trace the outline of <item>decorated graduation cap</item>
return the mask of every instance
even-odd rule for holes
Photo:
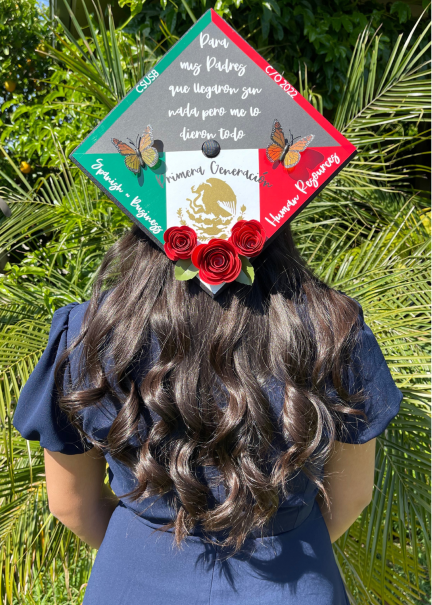
[[[211,9],[195,24],[72,153],[71,158],[176,264],[175,277],[182,280],[197,278],[205,291],[214,296],[225,284],[236,280],[246,284],[252,284],[254,273],[251,261],[270,243],[283,225],[294,218],[355,154],[355,147],[342,135],[236,32]]]

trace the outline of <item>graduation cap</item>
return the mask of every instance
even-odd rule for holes
[[[279,73],[218,15],[211,8],[201,18],[105,118],[71,154],[72,161],[157,244],[176,262],[176,279],[198,278],[203,289],[213,296],[227,283],[235,279],[244,283],[252,283],[254,274],[250,258],[255,257],[272,241],[281,227],[296,216],[348,162],[356,153],[355,147],[340,133]]]

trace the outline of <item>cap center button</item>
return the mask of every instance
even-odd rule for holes
[[[209,158],[213,158],[219,155],[220,151],[220,147],[219,143],[215,140],[208,140],[203,143],[202,147],[202,151],[205,156]]]

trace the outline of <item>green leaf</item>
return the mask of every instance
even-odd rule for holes
[[[247,257],[241,256],[242,265],[242,269],[236,281],[248,285],[252,285],[254,278],[254,271],[253,267]]]
[[[175,279],[182,281],[190,280],[197,275],[199,270],[195,267],[189,259],[184,260],[180,260],[176,262],[175,269]]]
[[[336,32],[339,32],[341,27],[341,17],[333,17],[332,22],[333,27]]]
[[[263,2],[263,6],[264,6],[269,9],[267,10],[273,11],[279,16],[281,16],[281,13],[280,8],[276,0],[268,0],[265,2]]]
[[[346,31],[350,33],[352,31],[353,27],[352,23],[350,19],[347,15],[344,15],[341,17],[341,21],[343,26]]]
[[[390,14],[397,13],[400,23],[405,23],[411,16],[411,9],[408,5],[401,1],[397,1],[392,4],[390,10]]]
[[[189,5],[186,1],[187,0],[181,0],[184,6],[192,21],[195,23],[197,20]]]

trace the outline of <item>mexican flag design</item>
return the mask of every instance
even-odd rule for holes
[[[269,64],[213,10],[209,10],[149,72],[72,153],[71,158],[123,211],[163,248],[165,231],[172,226],[187,225],[195,230],[201,244],[214,238],[227,239],[237,220],[258,220],[266,232],[268,244],[286,222],[292,220],[347,163],[355,155],[355,147],[340,133],[279,73]],[[202,286],[213,294],[219,287]],[[206,142],[217,146],[207,153]]]

